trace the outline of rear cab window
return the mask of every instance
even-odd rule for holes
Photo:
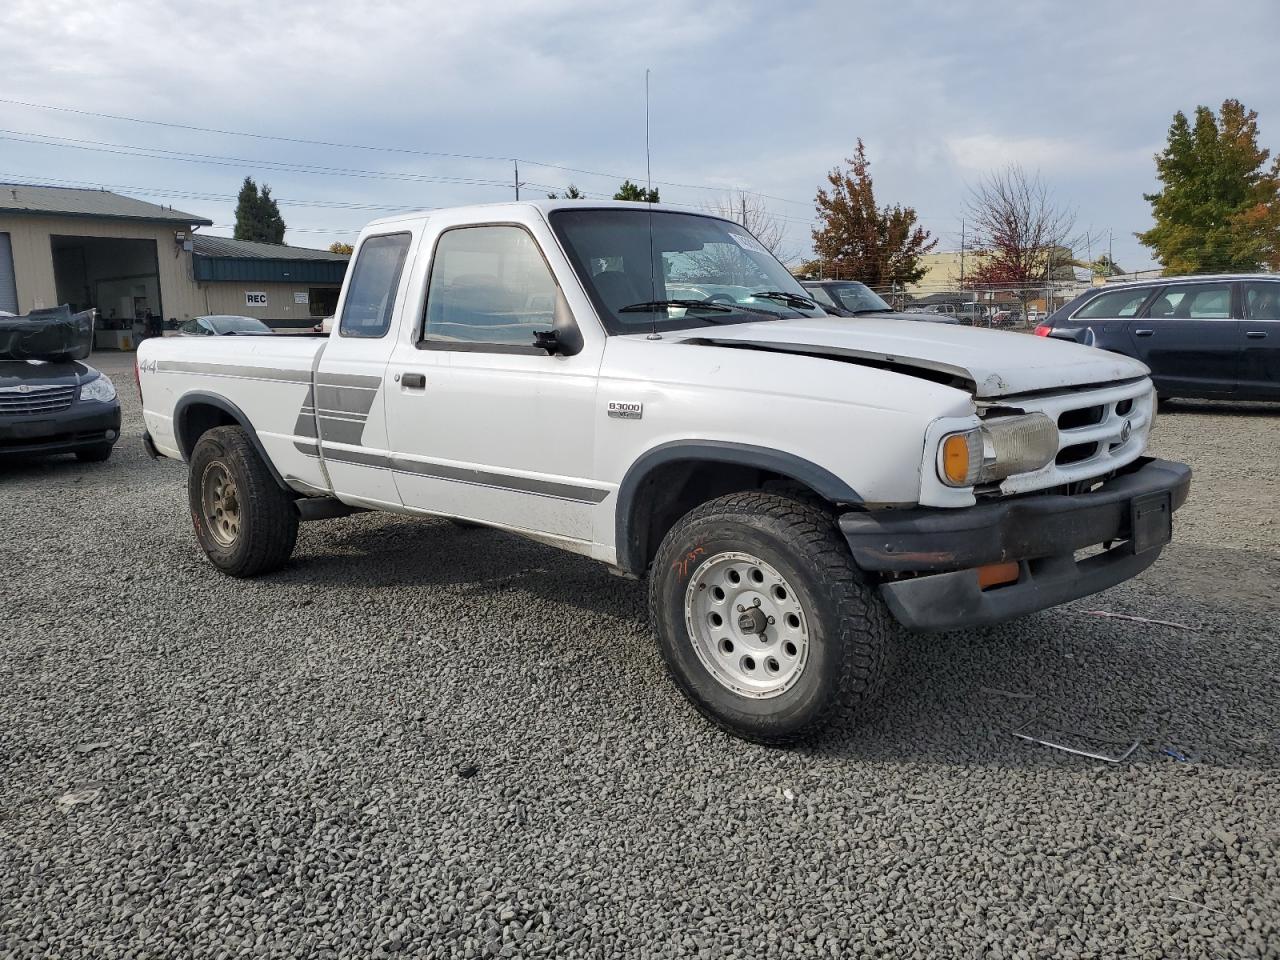
[[[388,332],[393,317],[397,293],[411,238],[409,232],[368,237],[360,247],[355,260],[339,323],[339,334],[344,337],[365,338],[380,338]]]

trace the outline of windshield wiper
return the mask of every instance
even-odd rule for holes
[[[798,294],[781,291],[767,290],[752,293],[750,297],[759,299],[780,300],[793,307],[798,307],[802,309],[812,309],[817,307],[818,303],[811,298]]]
[[[725,304],[692,299],[669,299],[640,302],[619,308],[617,313],[636,312],[661,312],[673,307],[689,309],[704,309],[722,312],[730,312],[737,308]]]
[[[862,308],[850,311],[855,315],[859,315],[875,313],[890,313],[895,312],[892,308],[886,307],[879,308]]]

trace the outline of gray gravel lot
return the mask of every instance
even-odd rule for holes
[[[0,559],[6,600],[0,612],[0,956],[11,957],[791,956],[1280,956],[1279,487],[1280,407],[1180,404],[1158,422],[1155,451],[1192,462],[1197,481],[1166,555],[1140,581],[1001,629],[906,639],[885,699],[858,727],[839,730],[818,747],[784,752],[738,743],[703,723],[664,677],[644,616],[643,590],[586,561],[495,532],[371,515],[305,525],[290,568],[247,584],[222,577],[203,560],[189,528],[182,464],[146,460],[129,357],[103,356],[126,399],[125,438],[105,466],[70,461],[0,466]],[[1008,730],[1039,712],[1059,724],[1143,741],[1131,759],[1116,768],[1016,740]],[[1169,621],[1182,627],[1096,617],[1096,610]]]

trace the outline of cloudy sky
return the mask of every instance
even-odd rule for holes
[[[100,185],[207,216],[229,235],[236,190],[245,174],[271,185],[289,225],[288,241],[313,247],[352,238],[365,221],[390,210],[509,199],[514,156],[533,196],[574,182],[590,195],[611,195],[621,177],[644,178],[644,71],[652,69],[652,176],[664,200],[695,206],[713,202],[731,188],[754,190],[787,228],[790,248],[806,253],[815,189],[861,136],[867,145],[879,200],[913,205],[945,249],[958,249],[966,191],[986,171],[1012,161],[1037,170],[1095,240],[1080,256],[1102,252],[1112,231],[1116,261],[1129,270],[1152,265],[1133,233],[1148,227],[1153,162],[1174,111],[1235,97],[1259,112],[1264,144],[1280,148],[1280,89],[1273,72],[1280,45],[1280,4],[1270,0],[1043,3],[1039,2],[747,3],[718,0],[646,0],[367,4],[324,0],[177,4],[162,0],[7,0],[0,7],[0,180]]]

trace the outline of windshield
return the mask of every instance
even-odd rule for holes
[[[590,208],[553,211],[549,219],[607,329],[613,334],[628,334],[794,317],[823,315],[821,310],[782,264],[740,225],[713,217],[656,210],[652,212],[652,248],[650,240],[650,210],[640,205],[635,210]]]
[[[892,309],[885,301],[861,282],[844,282],[835,284],[826,284],[826,288],[840,306],[852,312],[892,311]]]
[[[212,327],[220,334],[225,334],[230,332],[241,333],[255,333],[270,332],[270,328],[257,319],[247,317],[231,316],[216,316],[206,318]]]

